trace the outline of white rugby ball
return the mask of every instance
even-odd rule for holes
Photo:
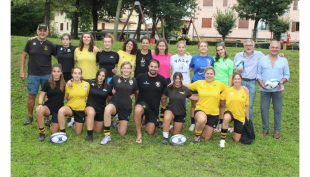
[[[236,62],[235,65],[235,69],[239,70],[243,70],[244,68],[244,61],[240,60]]]
[[[181,134],[177,134],[173,136],[170,138],[170,143],[173,145],[180,145],[184,144],[187,140],[186,136],[185,136]]]
[[[270,90],[276,88],[278,86],[280,82],[276,79],[271,79],[266,81],[264,86],[265,86],[266,89]]]
[[[66,133],[58,132],[53,134],[50,136],[50,142],[57,144],[63,143],[67,141],[68,138],[67,137]]]

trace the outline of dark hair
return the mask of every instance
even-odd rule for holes
[[[114,40],[115,42],[114,36],[110,33],[106,33],[105,37],[103,39],[103,43],[105,38],[110,38],[111,40],[112,45],[114,45]]]
[[[150,62],[151,63],[154,62],[152,63],[157,63],[159,68],[160,66],[160,62],[156,59],[151,59],[149,63],[150,66]]]
[[[219,43],[217,44],[215,50],[216,48],[216,53],[215,62],[219,62],[218,61],[220,57],[218,53],[217,52],[217,47],[218,47],[222,46],[223,48],[224,50],[225,48],[225,52],[223,60],[225,61],[228,57],[228,55],[226,51],[225,45],[221,43]]]
[[[160,42],[164,42],[166,47],[165,51],[165,55],[169,54],[168,53],[168,45],[166,40],[162,38],[160,38],[157,42],[155,48],[155,54],[158,55],[159,55],[159,51],[158,46]]]
[[[241,79],[242,82],[242,77],[241,73],[234,73],[232,77],[232,80],[234,80],[235,76],[239,75]],[[232,86],[234,86],[234,83],[232,81]]]
[[[141,44],[143,40],[144,39],[148,40],[149,44],[150,42],[150,38],[147,36],[143,36],[141,39]]]
[[[101,72],[104,72],[105,76],[105,79],[103,81],[103,88],[106,89],[107,89],[107,83],[108,73],[106,69],[104,68],[102,68],[98,70],[96,74],[95,82],[95,86],[98,86],[98,77]]]
[[[81,73],[81,76],[82,74],[82,69],[79,67],[74,67],[73,69],[72,67],[71,73],[72,75],[75,69],[80,69]],[[82,75],[80,81],[81,79],[81,81],[85,79],[83,79]]]
[[[123,44],[122,50],[125,52],[126,52],[126,46],[129,41],[131,41],[133,44],[133,49],[132,49],[130,54],[135,55],[137,54],[138,47],[137,43],[134,39],[130,38],[129,38],[125,40]]]
[[[60,80],[60,89],[63,93],[64,92],[65,86],[66,82],[65,84],[63,73],[60,75],[59,82]],[[51,89],[54,89],[56,85],[56,83],[53,77],[53,75],[51,75],[48,81],[50,85]],[[53,69],[57,67],[60,68],[60,69],[62,73],[62,65],[59,63],[57,63],[52,66],[52,71],[53,73]]]
[[[64,33],[61,37],[62,40],[64,36],[67,36],[69,40],[71,40],[71,38],[70,34],[66,33]],[[71,46],[71,42],[69,44],[69,46]]]
[[[175,72],[173,76],[173,95],[175,92],[175,80],[177,77],[178,75],[181,81],[181,88],[182,92],[185,92],[183,90],[183,83],[182,85],[183,76],[181,72]],[[183,95],[184,94],[186,93],[183,93]]]
[[[95,46],[94,38],[92,34],[89,32],[84,32],[81,37],[80,39],[79,46],[79,50],[82,51],[84,47],[83,38],[83,37],[85,34],[89,34],[91,39],[89,46],[88,51],[91,52],[93,51],[93,47]]]

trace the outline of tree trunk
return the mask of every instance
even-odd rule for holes
[[[48,30],[49,32],[47,37],[48,37],[52,36],[50,34],[50,24],[49,26],[50,18],[50,5],[52,3],[48,0],[46,0],[45,5],[45,10],[44,23],[49,27]]]
[[[137,42],[140,42],[141,28],[142,20],[142,16],[140,11],[139,16],[139,20],[137,30]]]
[[[225,42],[226,37],[227,36],[223,35],[222,34],[223,42]]]
[[[253,38],[252,36],[253,41],[257,41],[256,40],[257,29],[258,23],[260,19],[255,19],[254,27],[253,32]]]
[[[77,9],[74,13],[74,34],[73,32],[74,36],[73,34],[73,39],[78,39],[78,20],[79,16],[78,11]],[[78,10],[79,6],[79,0],[76,0],[76,7]]]
[[[93,25],[93,31],[97,31],[98,27],[97,28],[98,24],[98,18],[97,7],[96,9],[97,5],[98,7],[97,0],[93,0],[92,3],[92,8],[91,12],[92,10]]]
[[[120,13],[121,8],[122,4],[122,0],[118,0],[118,4],[115,18],[114,28],[113,35],[115,39],[118,39],[118,25]]]

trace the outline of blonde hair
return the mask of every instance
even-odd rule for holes
[[[131,69],[132,69],[132,64],[128,61],[124,61],[121,65],[120,69],[124,68],[123,67],[123,66],[129,64]],[[132,70],[129,75],[129,80],[131,80],[132,76],[131,77],[132,73]],[[120,76],[123,76],[123,72],[120,70]]]
[[[110,33],[106,33],[105,37],[103,39],[103,43],[105,38],[110,38],[111,40],[112,45],[114,45],[114,40],[115,42],[114,36]]]
[[[177,48],[180,44],[183,44],[186,48],[186,42],[185,42],[182,40],[181,40],[177,42],[176,44]]]

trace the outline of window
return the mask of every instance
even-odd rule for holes
[[[105,23],[102,23],[102,30],[106,29],[105,28]]]
[[[203,0],[203,6],[213,6],[213,0]]]
[[[63,30],[63,23],[60,23],[60,30]]]
[[[202,28],[211,28],[212,20],[212,18],[202,18]]]
[[[245,19],[239,19],[238,29],[239,28],[248,28],[249,25],[249,21]]]
[[[226,7],[228,3],[228,0],[223,0],[223,6]]]
[[[292,22],[292,27],[291,31],[294,32],[299,31],[299,22]]]
[[[293,6],[293,10],[299,10],[299,5],[298,1],[300,0],[294,0]]]
[[[67,30],[69,30],[69,22],[67,22]]]
[[[267,23],[261,20],[258,22],[258,30],[269,30],[269,26],[266,24]]]

